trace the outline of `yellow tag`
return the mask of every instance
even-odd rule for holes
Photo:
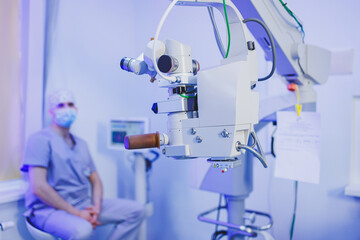
[[[298,116],[300,116],[301,111],[302,109],[302,105],[301,104],[297,104],[295,105],[296,111]]]

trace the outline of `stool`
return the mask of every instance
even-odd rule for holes
[[[33,225],[30,221],[28,217],[26,217],[25,223],[26,221],[26,226],[30,234],[34,239],[39,240],[56,240],[58,239],[50,234],[40,230]]]

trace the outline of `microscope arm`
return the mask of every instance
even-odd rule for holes
[[[327,50],[316,46],[309,45],[304,43],[304,34],[301,23],[297,24],[287,11],[287,8],[282,1],[276,0],[239,0],[233,2],[245,18],[257,18],[265,22],[272,33],[276,43],[276,53],[278,61],[277,69],[277,73],[285,78],[289,82],[294,82],[300,85],[306,85],[321,84],[325,83],[328,77],[330,70],[331,53]],[[269,47],[269,41],[264,31],[254,25],[252,26],[248,25],[250,31],[256,39],[268,58],[271,53]],[[302,32],[297,29],[301,27]],[[289,9],[292,15],[297,18]]]

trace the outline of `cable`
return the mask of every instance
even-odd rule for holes
[[[297,23],[303,35],[303,40],[305,36],[305,33],[303,29],[303,25],[302,24],[296,15],[288,8],[286,3],[285,3],[281,0],[279,0],[282,5],[289,14],[289,16],[290,14]]]
[[[254,132],[255,131],[251,132],[251,134],[255,141],[258,149],[259,150],[262,157],[263,157],[263,160],[266,164],[265,160],[265,156],[263,152],[262,148],[257,137],[256,133]]]
[[[252,135],[252,139],[253,141],[251,145],[249,145],[249,140],[248,142],[248,146],[252,147],[253,149],[256,145],[256,141],[254,137]]]
[[[298,25],[290,15],[291,21],[287,18],[289,15],[288,13],[279,0],[272,0],[272,3],[273,5],[281,16],[286,22],[286,23],[295,28],[298,28]],[[285,16],[281,10],[284,10],[285,10],[286,14],[286,16]],[[279,8],[278,4],[282,5],[281,6],[281,9]]]
[[[216,240],[219,240],[223,238],[223,237],[227,235],[227,233],[223,233],[225,234],[220,235],[218,239]]]
[[[290,240],[292,240],[294,228],[295,221],[296,215],[297,201],[298,185],[298,181],[295,181],[295,195],[294,208],[292,222],[290,232]]]
[[[271,135],[271,154],[275,159],[276,157],[276,156],[274,148],[275,138],[274,136],[277,129],[277,126],[276,126]],[[275,125],[274,123],[276,122],[273,122],[273,125]]]
[[[244,149],[248,150],[256,156],[260,161],[265,168],[269,167],[268,166],[266,162],[265,162],[263,158],[257,151],[250,147],[245,145],[240,144],[239,147],[240,149]]]
[[[155,50],[156,49],[156,45],[160,31],[168,15],[171,10],[175,5],[178,1],[179,0],[173,0],[172,2],[167,9],[162,17],[157,29],[154,40],[153,53],[153,58],[155,71],[159,74],[162,78],[171,82],[175,82],[176,81],[176,77],[172,77],[163,75],[160,71],[157,65]]]
[[[229,24],[228,17],[227,13],[225,0],[223,0],[224,10],[225,17],[227,26],[228,38],[228,42],[227,51],[225,57],[226,58],[227,58],[229,53],[230,47],[231,38],[230,37],[230,28]]]
[[[262,164],[264,168],[267,168],[268,166],[265,160],[265,156],[262,149],[261,145],[260,145],[257,137],[255,133],[256,132],[251,132],[251,135],[256,143],[257,147],[259,151],[258,153],[254,148],[246,145],[244,145],[239,142],[237,142],[237,146],[236,147],[239,152],[241,149],[245,149],[248,150],[256,156]]]
[[[275,159],[276,157],[276,155],[274,149],[274,143],[275,139],[274,136],[271,136],[271,154]]]
[[[189,91],[185,91],[187,90],[186,88],[184,91],[180,90],[179,96],[180,96],[184,98],[196,98],[197,96],[196,97],[197,92],[197,88],[195,88]],[[183,94],[196,94],[194,95],[190,95],[192,96],[186,95]]]
[[[291,26],[295,28],[301,33],[302,37],[302,41],[304,42],[305,34],[303,27],[303,24],[300,18],[293,12],[287,7],[287,4],[280,0],[272,0],[273,5],[284,20]],[[288,15],[290,15],[291,19],[295,21],[296,22],[291,21],[290,22],[286,15],[285,17],[283,13],[279,8],[278,5],[278,2]]]
[[[266,25],[266,24],[261,21],[261,20],[254,18],[250,18],[243,20],[244,23],[251,22],[255,22],[261,25],[264,29],[268,36],[270,40],[272,53],[273,59],[273,63],[271,71],[266,77],[260,78],[259,77],[258,81],[263,81],[268,79],[274,74],[276,67],[276,55],[275,44],[272,35],[270,31]]]
[[[222,230],[214,232],[211,238],[211,240],[218,240],[222,238],[223,236],[227,235],[227,231],[225,230]]]
[[[226,54],[222,41],[222,40],[217,27],[216,22],[214,17],[213,8],[208,6],[207,8],[208,10],[211,21],[213,28],[214,33],[217,44],[218,47],[221,54],[224,59]]]
[[[182,94],[178,94],[182,97],[185,98],[196,98],[196,96],[187,96]]]

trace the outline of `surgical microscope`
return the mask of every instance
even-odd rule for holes
[[[253,169],[251,158],[256,157],[265,168],[268,166],[260,143],[255,132],[274,119],[275,112],[297,105],[296,97],[293,92],[283,96],[270,98],[260,102],[258,93],[253,90],[257,84],[270,78],[275,71],[284,78],[285,84],[295,85],[300,97],[298,103],[302,104],[304,111],[316,111],[316,94],[312,85],[325,83],[329,74],[331,52],[321,48],[305,44],[302,25],[281,0],[238,0],[233,2],[229,0],[173,0],[164,14],[158,26],[154,39],[147,44],[143,53],[137,58],[124,57],[120,62],[121,69],[140,75],[148,74],[153,82],[157,81],[158,87],[167,89],[169,94],[168,98],[154,103],[152,109],[155,114],[168,114],[167,133],[156,133],[130,136],[125,137],[125,148],[131,149],[162,147],[162,153],[167,157],[178,159],[188,159],[205,158],[211,165],[202,183],[201,189],[215,192],[225,195],[226,206],[215,208],[199,215],[199,220],[227,228],[228,238],[233,240],[251,238],[271,227],[273,222],[270,214],[245,209],[245,200],[251,192],[253,187],[252,173]],[[191,47],[175,40],[160,41],[158,37],[163,24],[174,5],[182,6],[207,7],[212,23],[216,40],[223,58],[218,66],[200,70],[200,63],[191,57]],[[272,69],[268,76],[258,79],[258,64],[256,52],[255,39],[264,51],[267,59],[272,59]],[[225,19],[228,32],[228,45],[224,47],[216,25],[213,9],[217,9]],[[261,216],[268,219],[268,224],[264,226],[245,224],[244,213]],[[208,213],[221,209],[227,209],[227,222],[207,218]],[[255,22],[248,26],[248,22]]]

